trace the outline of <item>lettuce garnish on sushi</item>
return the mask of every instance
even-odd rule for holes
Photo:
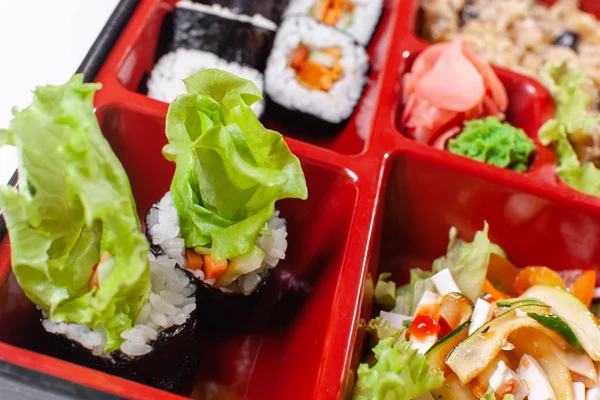
[[[15,111],[9,130],[0,131],[0,143],[16,146],[19,156],[19,190],[9,187],[0,187],[0,203],[10,236],[12,268],[20,285],[28,297],[57,323],[63,322],[88,325],[92,330],[106,330],[105,352],[110,352],[118,348],[122,342],[121,333],[132,327],[136,317],[147,301],[151,290],[149,261],[147,257],[148,245],[141,231],[128,178],[122,166],[102,134],[93,111],[93,96],[100,85],[83,83],[82,75],[75,75],[66,85],[37,87],[32,105],[21,111]],[[89,284],[97,268],[98,285]]]
[[[180,96],[171,104],[167,115],[166,134],[170,143],[163,148],[163,155],[177,165],[170,191],[157,207],[156,218],[150,213],[148,219],[152,241],[168,254],[175,256],[204,283],[231,291],[249,294],[285,254],[286,238],[285,222],[275,208],[276,201],[287,198],[307,199],[307,186],[299,160],[290,151],[280,134],[264,127],[251,109],[252,104],[262,99],[261,93],[253,83],[221,70],[207,69],[184,80],[188,93]],[[169,213],[169,195],[176,213],[172,218],[175,228],[170,235],[165,235],[164,216]],[[183,239],[185,244],[174,251],[170,244]],[[179,256],[185,251],[187,258]],[[239,283],[235,290],[230,286]]]
[[[560,179],[573,188],[582,192],[596,196],[600,196],[600,129],[600,115],[594,103],[594,97],[591,92],[593,85],[582,72],[571,68],[566,62],[558,66],[547,64],[542,71],[542,80],[550,91],[555,101],[556,109],[556,118],[548,121],[539,131],[539,139],[545,146],[555,142],[557,157],[557,172]]]

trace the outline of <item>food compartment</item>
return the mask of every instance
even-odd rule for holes
[[[275,270],[258,304],[244,324],[228,334],[210,332],[199,320],[201,353],[201,367],[183,395],[201,399],[242,398],[315,398],[316,383],[322,372],[321,361],[326,354],[333,318],[337,312],[332,307],[343,264],[358,194],[357,184],[352,172],[340,166],[318,161],[303,153],[306,145],[292,142],[291,149],[300,159],[306,176],[309,194],[308,200],[283,200],[276,205],[288,221],[288,248],[286,257]],[[162,157],[161,149],[166,143],[163,117],[147,114],[134,105],[106,104],[98,107],[97,113],[103,132],[123,164],[131,182],[140,217],[168,190],[174,167]],[[26,299],[10,271],[8,240],[0,249],[0,327],[0,340],[8,344],[53,356],[39,322],[39,313],[33,304]],[[62,374],[63,378],[77,381],[77,374],[102,376],[100,389],[122,395],[138,396],[112,384],[116,378],[79,367],[71,367]],[[343,268],[362,268],[350,264]],[[289,389],[292,385],[296,388],[291,394]]]
[[[476,173],[463,171],[444,161],[431,160],[415,152],[400,152],[391,156],[385,165],[384,186],[375,231],[376,239],[364,288],[363,307],[361,313],[361,327],[381,310],[373,301],[373,287],[380,273],[391,272],[393,281],[401,285],[408,282],[411,268],[431,269],[433,260],[446,254],[449,230],[453,226],[457,228],[459,237],[471,242],[475,233],[484,227],[484,222],[489,223],[489,239],[500,246],[517,267],[533,266],[546,266],[557,271],[573,269],[594,269],[600,272],[600,209],[579,204],[570,197],[557,197],[548,189],[530,189],[527,184],[499,183],[480,176]],[[363,343],[364,330],[359,330],[355,347],[353,371],[367,350]],[[354,379],[354,372],[349,374],[349,380]]]
[[[504,69],[494,67],[495,72],[506,90],[508,98],[508,108],[506,112],[506,121],[512,125],[523,130],[534,142],[536,146],[527,173],[541,176],[543,180],[549,183],[558,183],[553,173],[555,158],[554,152],[550,149],[541,145],[537,135],[539,128],[549,119],[553,117],[555,111],[553,101],[547,90],[534,80]],[[405,127],[402,122],[402,116],[405,106],[402,102],[403,81],[402,77],[409,72],[416,58],[426,47],[424,43],[413,41],[413,45],[417,50],[404,52],[399,64],[400,83],[398,87],[396,116],[395,121],[398,134],[410,140],[415,140],[407,136]],[[467,157],[453,154],[445,149],[448,154],[452,154],[456,161],[467,163],[478,162]],[[481,167],[486,169],[499,167],[487,164]],[[433,146],[441,150],[441,146],[434,143]]]
[[[343,129],[330,130],[322,124],[315,124],[314,119],[293,117],[281,112],[281,108],[271,101],[266,101],[266,110],[260,120],[269,128],[277,130],[290,137],[343,154],[357,154],[365,150],[373,128],[373,120],[383,83],[380,71],[384,66],[394,27],[394,21],[398,6],[398,0],[385,0],[383,13],[368,49],[370,65],[369,77],[360,100],[349,121]],[[166,112],[168,105],[163,102],[146,97],[148,79],[156,63],[168,50],[173,34],[173,7],[176,1],[155,1],[144,2],[135,20],[141,23],[129,26],[98,77],[101,82],[118,82],[129,91],[130,95],[123,94],[130,101],[158,111]]]

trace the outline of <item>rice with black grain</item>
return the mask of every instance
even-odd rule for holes
[[[450,41],[461,35],[470,41],[475,51],[482,55],[493,64],[539,79],[541,67],[548,61],[559,64],[568,59],[571,67],[582,69],[600,90],[600,23],[593,15],[580,10],[578,1],[570,0],[559,0],[551,6],[547,6],[535,0],[421,0],[421,7],[423,11],[422,37],[431,42]]]

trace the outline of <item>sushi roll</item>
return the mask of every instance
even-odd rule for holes
[[[176,163],[176,170],[169,192],[149,210],[146,219],[146,231],[155,254],[161,257],[165,255],[196,277],[198,286],[197,305],[198,317],[204,326],[223,331],[239,325],[257,301],[273,270],[284,257],[288,245],[286,221],[275,207],[276,201],[286,198],[307,199],[307,189],[303,171],[297,158],[291,153],[281,135],[262,126],[249,107],[261,98],[260,91],[251,82],[219,70],[204,70],[184,81],[190,93],[178,97],[169,107],[166,132],[169,143],[163,151],[167,159]]]
[[[369,66],[368,57],[364,48],[354,42],[352,38],[342,32],[308,17],[291,17],[283,22],[277,33],[272,51],[268,60],[265,75],[266,95],[284,110],[297,117],[308,116],[308,123],[320,128],[321,132],[337,132],[346,125],[360,99],[367,80],[367,74]]]
[[[383,0],[292,0],[285,12],[284,17],[299,15],[308,15],[327,25],[332,26],[347,33],[363,46],[367,46],[371,39],[381,17],[383,9]]]
[[[175,7],[173,18],[173,31],[168,52],[161,57],[154,67],[147,83],[149,97],[166,102],[172,102],[178,94],[186,93],[182,80],[203,69],[212,68],[222,69],[250,80],[263,90],[264,84],[263,72],[274,38],[276,27],[274,23],[259,15],[249,16],[236,14],[229,10],[218,5],[209,6],[188,1],[179,1]],[[264,109],[264,103],[260,102],[253,107],[259,117]]]
[[[207,68],[215,68],[227,71],[249,80],[253,82],[261,91],[264,90],[264,78],[263,73],[253,68],[224,60],[215,54],[201,50],[180,48],[172,51],[161,57],[154,67],[147,84],[149,97],[168,103],[172,102],[178,96],[186,92],[186,90],[183,79]],[[264,112],[265,105],[263,100],[252,105],[252,108],[259,118]]]
[[[195,372],[199,361],[196,333],[196,280],[167,257],[154,256],[141,229],[129,181],[121,164],[100,130],[93,108],[93,96],[99,85],[83,83],[83,75],[75,75],[66,85],[37,87],[32,105],[16,114],[8,130],[0,131],[0,144],[16,145],[19,156],[20,188],[0,187],[0,204],[10,237],[12,269],[25,294],[41,311],[40,317],[46,352],[67,360],[167,390],[178,391]]]
[[[236,14],[255,15],[260,15],[276,23],[279,23],[283,13],[289,2],[289,0],[262,0],[258,1],[244,0],[194,0],[198,3],[209,4],[216,4],[229,9]]]

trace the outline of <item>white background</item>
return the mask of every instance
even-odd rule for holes
[[[65,83],[75,71],[83,59],[119,0],[0,0],[0,128],[8,127],[11,117],[12,106],[25,107],[31,102],[31,91],[36,85]],[[17,163],[15,150],[6,146],[0,149],[0,185],[6,184],[15,171]]]

